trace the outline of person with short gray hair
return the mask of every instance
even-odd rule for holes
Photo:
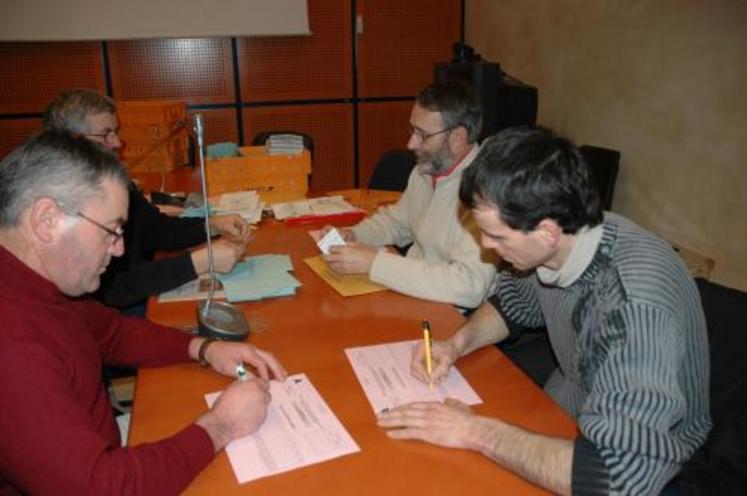
[[[48,130],[57,129],[64,129],[76,134],[85,135],[91,131],[87,117],[103,114],[116,114],[117,109],[116,104],[111,98],[92,91],[82,89],[65,91],[59,94],[46,110],[44,118],[44,128]]]
[[[31,139],[0,162],[0,310],[3,320],[0,330],[0,395],[3,399],[0,417],[0,494],[177,494],[183,490],[229,441],[252,433],[262,424],[269,400],[269,378],[285,379],[285,369],[271,354],[246,343],[217,342],[120,314],[85,295],[97,289],[100,277],[111,260],[122,255],[127,221],[129,180],[114,156],[86,138],[59,131],[47,131]],[[229,385],[211,409],[167,439],[134,447],[122,448],[112,408],[100,377],[103,365],[138,366],[160,366],[192,360],[211,367],[217,372],[237,379],[244,363],[255,368],[250,380],[238,380]]]
[[[82,139],[76,139],[62,132],[50,132],[42,135],[29,146],[17,150],[9,155],[5,161],[6,166],[0,169],[0,227],[12,227],[18,225],[22,213],[39,198],[46,197],[53,198],[70,208],[77,209],[91,197],[102,195],[101,182],[103,178],[110,178],[127,188],[129,182],[129,178],[117,159],[112,154],[104,153],[96,146]]]
[[[178,218],[165,215],[147,201],[132,183],[129,189],[129,225],[124,239],[126,248],[125,255],[113,261],[102,278],[101,287],[94,296],[108,305],[139,315],[144,315],[146,298],[183,285],[208,271],[207,249],[203,247],[174,256],[153,259],[154,252],[182,250],[206,242],[204,220],[197,218]],[[116,115],[116,103],[110,98],[90,90],[78,89],[61,93],[47,108],[44,119],[44,128],[48,130],[64,130],[83,136],[116,154],[123,145],[119,135],[119,126]],[[229,272],[243,256],[250,233],[249,225],[238,215],[211,216],[212,232],[225,235],[213,244],[213,256],[216,272]]]

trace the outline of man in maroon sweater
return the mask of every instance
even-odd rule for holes
[[[284,380],[285,372],[273,355],[246,344],[208,341],[131,317],[125,317],[83,295],[95,291],[110,259],[123,254],[122,236],[128,209],[128,179],[116,158],[85,138],[55,131],[43,133],[9,155],[0,165],[0,316],[0,378],[0,494],[176,494],[230,441],[255,431],[263,420],[269,398],[267,381],[272,376]],[[196,359],[225,375],[235,376],[238,364],[247,363],[255,368],[258,378],[230,384],[213,408],[172,436],[154,443],[122,449],[110,404],[100,379],[102,365],[157,366]]]

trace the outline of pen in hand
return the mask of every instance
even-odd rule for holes
[[[239,363],[236,368],[236,372],[237,378],[239,381],[244,382],[248,380],[247,374],[248,375],[243,363]]]
[[[427,320],[423,320],[422,324],[424,345],[425,360],[426,366],[426,370],[430,379],[433,369],[431,345],[431,335],[429,322]]]

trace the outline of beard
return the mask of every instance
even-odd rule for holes
[[[417,167],[421,173],[435,176],[446,170],[453,164],[453,160],[449,152],[447,143],[435,154],[433,155],[422,153],[416,153],[418,160]]]

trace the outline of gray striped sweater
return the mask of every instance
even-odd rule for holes
[[[711,426],[708,396],[709,371],[708,346],[704,316],[696,285],[676,254],[667,243],[618,215],[606,213],[600,242],[593,258],[578,280],[564,288],[543,284],[534,271],[522,276],[503,272],[498,277],[498,289],[491,300],[506,321],[512,334],[524,328],[546,326],[559,365],[544,388],[578,423],[580,434],[575,443],[572,480],[573,494],[657,494],[704,441]]]

